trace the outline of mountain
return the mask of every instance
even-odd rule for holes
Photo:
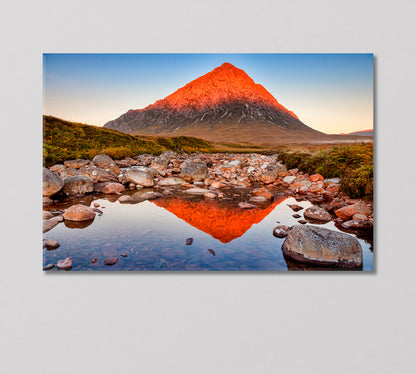
[[[309,127],[300,121],[296,114],[284,107],[261,85],[256,83],[242,70],[229,63],[225,63],[210,72],[192,81],[165,98],[157,101],[143,109],[129,111],[118,118],[105,124],[105,127],[128,133],[146,135],[167,135],[171,136],[186,135],[217,141],[250,142],[260,143],[291,142],[325,138],[326,135]]]
[[[374,132],[373,129],[368,129],[370,130],[365,130],[353,132],[346,134],[349,135],[366,136],[370,136],[372,137]]]

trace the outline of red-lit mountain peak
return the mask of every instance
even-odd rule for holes
[[[278,142],[292,142],[307,139],[321,139],[326,135],[309,127],[300,121],[297,116],[279,103],[262,85],[258,84],[244,71],[227,62],[209,72],[190,82],[170,95],[143,109],[129,111],[118,118],[105,124],[105,127],[129,133],[144,135],[192,136],[214,141],[263,143]]]
[[[174,110],[179,112],[192,110],[199,112],[208,110],[231,103],[243,103],[247,105],[253,104],[273,108],[285,112],[298,119],[296,115],[284,107],[261,85],[256,83],[242,70],[229,63],[225,62],[220,66],[208,73],[192,81],[165,98],[156,102],[144,109],[156,109],[160,108]]]

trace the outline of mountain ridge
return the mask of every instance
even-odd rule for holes
[[[114,120],[106,123],[103,127],[115,129],[127,133],[146,135],[182,135],[197,136],[208,140],[261,142],[268,141],[276,142],[293,141],[302,141],[302,137],[315,138],[321,138],[327,135],[313,129],[301,122],[296,114],[282,105],[260,84],[256,83],[242,70],[229,63],[223,63],[222,65],[188,83],[163,99],[158,100],[142,109],[130,110]]]

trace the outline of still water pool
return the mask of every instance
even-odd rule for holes
[[[321,268],[310,267],[286,261],[282,254],[281,247],[285,239],[273,237],[273,228],[280,224],[291,226],[299,223],[292,215],[296,213],[287,205],[298,204],[305,209],[312,205],[309,201],[297,201],[292,197],[282,196],[269,205],[255,209],[243,210],[238,207],[238,201],[228,200],[208,200],[203,198],[178,195],[165,197],[152,201],[144,201],[132,204],[123,204],[117,201],[117,197],[105,198],[101,195],[78,201],[88,204],[98,203],[104,214],[96,216],[94,220],[85,223],[63,222],[44,235],[44,239],[56,239],[61,245],[55,250],[43,249],[43,265],[54,264],[61,260],[71,256],[73,264],[72,271],[274,271],[301,270],[326,270]],[[363,271],[373,271],[372,233],[360,234],[349,232],[350,235],[356,236],[362,247],[364,258]],[[118,257],[118,262],[112,266],[104,266],[104,260],[109,257]],[[68,206],[68,202],[47,207],[50,211],[62,209]],[[332,221],[321,226],[336,231],[340,231]]]

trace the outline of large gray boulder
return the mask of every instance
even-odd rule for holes
[[[287,257],[295,261],[312,265],[329,266],[340,268],[361,268],[363,265],[363,256],[361,247],[357,239],[350,235],[320,227],[312,226],[295,225],[291,229],[282,247],[283,254]]]
[[[94,189],[93,185],[93,181],[91,178],[83,176],[73,176],[65,179],[64,182],[63,192],[67,195],[80,195],[88,193],[93,191]]]
[[[107,169],[111,170],[112,171],[117,174],[120,172],[120,169],[115,162],[110,156],[104,154],[100,154],[100,155],[95,156],[92,161],[92,163],[100,168]]]
[[[61,190],[64,185],[62,178],[48,169],[44,167],[43,168],[43,196],[49,197]]]
[[[78,175],[88,177],[92,179],[94,183],[101,182],[117,182],[117,178],[115,174],[111,171],[95,166],[91,166],[87,165],[86,166],[82,166],[78,171],[77,169],[76,175]]]
[[[208,175],[208,169],[206,164],[202,162],[191,162],[183,167],[181,171],[182,177],[188,182],[194,182],[203,181]]]
[[[153,177],[151,173],[147,171],[141,170],[134,168],[124,169],[123,171],[119,178],[122,183],[131,183],[145,187],[150,187],[154,186],[154,181]]]

